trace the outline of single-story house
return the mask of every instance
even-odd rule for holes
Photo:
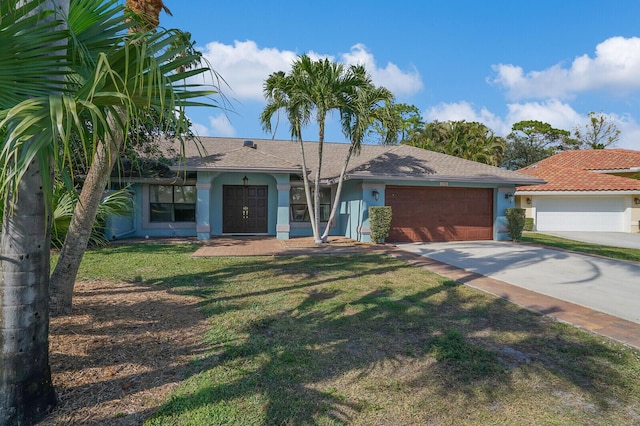
[[[301,153],[297,142],[265,139],[248,141],[243,139],[203,137],[199,143],[186,143],[184,156],[170,165],[171,172],[144,177],[120,177],[121,181],[132,185],[135,209],[131,216],[111,218],[108,225],[107,238],[191,236],[203,240],[222,235],[271,235],[281,239],[312,235],[302,181]],[[516,186],[541,184],[541,179],[483,164],[404,145],[395,146],[365,145],[359,154],[351,158],[330,235],[341,236],[364,242],[370,241],[368,207],[388,205],[392,207],[392,228],[387,241],[412,241],[493,240],[508,239],[504,209],[513,206]],[[337,183],[349,146],[343,143],[325,143],[320,186],[321,219],[324,225],[335,202]],[[317,142],[306,142],[304,146],[309,176],[314,177],[317,163]]]
[[[601,150],[583,150],[565,151],[519,170],[518,172],[545,180],[547,184],[517,187],[516,204],[520,207],[526,209],[526,216],[534,219],[534,229],[538,231],[564,231],[639,232],[640,210],[640,151],[624,149],[605,149]]]

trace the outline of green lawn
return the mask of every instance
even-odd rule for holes
[[[366,255],[191,259],[195,245],[142,245],[118,246],[87,252],[78,279],[130,280],[148,286],[166,286],[170,291],[201,297],[201,308],[210,319],[210,329],[203,339],[211,350],[198,356],[178,389],[146,425],[323,425],[492,424],[499,425],[530,424],[640,424],[640,352],[530,312],[509,303],[380,254]]]
[[[636,249],[605,246],[594,244],[570,240],[550,235],[529,232],[523,234],[521,241],[554,247],[591,254],[623,260],[640,261],[640,250]]]

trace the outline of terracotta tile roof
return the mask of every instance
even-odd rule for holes
[[[624,171],[640,167],[640,151],[620,149],[565,151],[517,171],[519,172],[543,179],[547,184],[523,187],[519,187],[517,191],[640,191],[640,180],[616,176],[595,171],[593,170],[615,170]]]
[[[545,167],[521,169],[520,172],[544,179],[547,184],[522,187],[518,187],[518,191],[640,191],[640,181],[638,180],[589,171],[577,169],[554,166],[547,166]]]
[[[634,168],[640,168],[640,151],[621,149],[603,149],[599,150],[574,150],[562,152],[539,162],[538,165],[543,166],[552,165],[556,166],[587,170],[626,170]]]
[[[540,183],[543,181],[531,176],[451,156],[404,145],[394,146],[364,145],[359,155],[352,156],[349,166],[347,179],[362,179],[469,182],[527,185]],[[190,170],[207,168],[212,170],[239,171],[280,170],[284,172],[301,171],[301,156],[299,147],[296,142],[286,140],[252,139],[257,148],[243,147],[244,139],[202,137],[200,148],[194,143],[185,143],[185,160],[178,167]],[[322,179],[329,183],[338,178],[349,148],[349,144],[325,142],[324,146],[322,170]],[[307,165],[314,177],[317,162],[317,142],[305,142],[305,153]]]

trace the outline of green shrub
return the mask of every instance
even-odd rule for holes
[[[507,220],[507,230],[511,239],[514,241],[518,241],[521,239],[523,230],[525,225],[525,210],[520,208],[506,208],[505,213]]]
[[[373,206],[369,208],[369,217],[371,234],[371,238],[374,242],[379,244],[383,242],[386,237],[388,237],[391,224],[392,215],[391,206]]]
[[[534,223],[534,219],[532,218],[525,218],[524,226],[523,230],[526,231],[532,231],[533,229]]]

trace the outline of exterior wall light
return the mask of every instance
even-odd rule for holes
[[[634,199],[634,203],[637,205],[640,205],[640,197],[635,197]]]
[[[380,195],[378,190],[373,190],[372,193],[373,198],[377,201],[379,199],[379,195]]]
[[[514,194],[509,192],[505,194],[505,199],[509,201],[509,203],[513,203]]]
[[[527,205],[531,205],[532,204],[532,200],[531,197],[527,197],[526,200]]]
[[[248,186],[248,182],[249,180],[247,176],[245,175],[242,180],[244,188]]]

